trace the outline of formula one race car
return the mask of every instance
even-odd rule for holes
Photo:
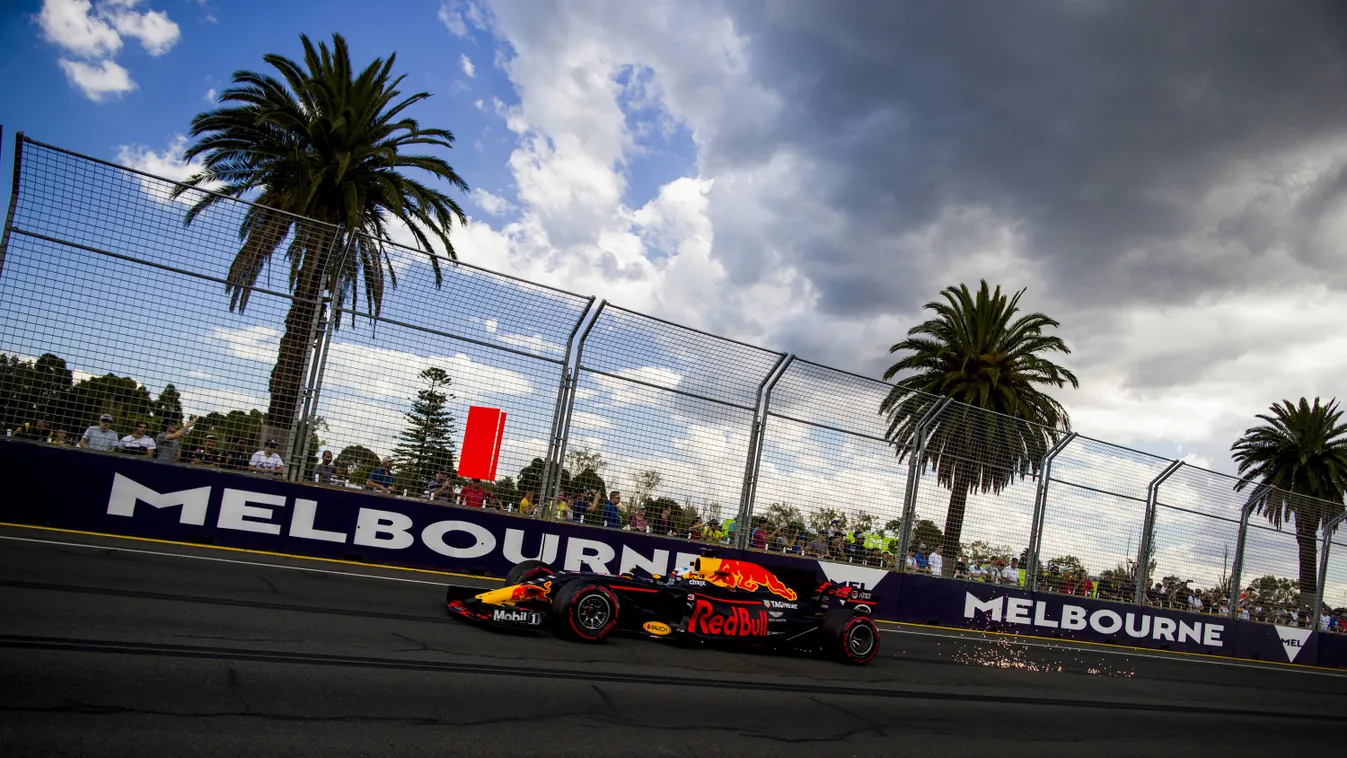
[[[688,569],[662,577],[647,573],[616,576],[598,573],[558,571],[542,561],[523,561],[509,572],[502,588],[474,594],[474,588],[450,587],[447,594],[447,612],[455,618],[497,629],[519,631],[548,631],[581,642],[600,642],[615,632],[675,641],[717,643],[826,655],[854,664],[867,664],[879,651],[879,633],[870,615],[875,599],[871,593],[825,581],[804,597],[762,566],[750,562],[702,556]]]

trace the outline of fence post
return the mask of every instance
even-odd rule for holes
[[[316,385],[326,359],[326,348],[330,341],[330,327],[335,326],[336,320],[330,317],[324,322],[326,307],[331,298],[320,296],[315,304],[315,311],[310,327],[304,364],[301,368],[301,375],[308,375],[302,391],[302,404],[291,425],[288,452],[290,459],[286,479],[292,482],[299,482],[303,477],[304,462],[307,458],[314,400],[317,390]],[[335,256],[337,247],[343,242],[340,232],[332,240],[332,252],[318,276],[318,293],[322,292],[323,283],[326,279]],[[347,238],[337,265],[343,266],[355,238],[354,231]]]
[[[750,519],[760,466],[767,409],[770,404],[770,395],[776,384],[784,374],[786,369],[795,358],[794,354],[782,354],[758,386],[755,398],[754,415],[751,427],[746,465],[741,491],[741,500],[736,520],[736,544],[741,549],[747,549],[751,529],[747,528]]]
[[[1323,609],[1329,557],[1332,541],[1332,533],[1347,517],[1347,513],[1339,515],[1325,523],[1323,536],[1319,570],[1317,578],[1316,596],[1310,620],[1310,629],[1318,629],[1319,619]]]
[[[1044,517],[1053,460],[1061,452],[1079,435],[1074,432],[1070,432],[1047,451],[1042,460],[1033,513],[1028,555],[1028,563],[1026,567],[1026,589],[1033,592],[1036,588],[1042,534],[1044,527]]]
[[[914,448],[909,459],[909,468],[906,486],[903,514],[900,520],[902,532],[900,536],[896,566],[899,572],[906,572],[905,558],[909,549],[914,526],[916,502],[919,480],[924,465],[922,461],[924,455],[927,430],[951,403],[953,399],[942,396],[935,406],[927,411],[918,422],[914,430]],[[957,556],[950,559],[957,560]]]
[[[1254,491],[1241,509],[1241,516],[1237,539],[1236,551],[1232,564],[1229,595],[1229,617],[1233,620],[1238,619],[1238,604],[1247,535],[1249,518],[1257,504],[1266,497],[1272,486],[1267,484],[1261,484]]]
[[[556,503],[548,497],[553,479],[560,481],[560,474],[564,461],[558,459],[556,453],[559,446],[560,425],[566,401],[573,389],[574,379],[571,372],[570,361],[575,337],[594,304],[595,298],[590,296],[568,335],[562,363],[561,377],[559,382],[550,431],[543,480],[539,485],[537,496],[541,504],[541,517],[545,520],[550,520]]]
[[[15,136],[15,148],[13,161],[13,175],[10,201],[8,207],[3,230],[0,233],[0,275],[2,275],[7,253],[10,235],[10,231],[16,211],[17,201],[20,191],[21,168],[24,138],[23,131],[18,131]]]
[[[1181,461],[1173,461],[1148,484],[1145,516],[1138,556],[1136,585],[1134,601],[1138,606],[1144,603],[1146,589],[1149,587],[1149,560],[1153,551],[1152,536],[1157,514],[1158,491],[1161,484],[1185,464]]]
[[[562,414],[559,423],[555,457],[557,461],[564,461],[568,442],[573,408],[577,394],[579,373],[581,368],[585,343],[607,304],[607,300],[600,300],[589,322],[581,333],[575,345],[574,369]],[[551,502],[555,500],[560,484],[560,474],[558,469],[558,473],[548,485],[547,492],[542,495],[544,502]]]

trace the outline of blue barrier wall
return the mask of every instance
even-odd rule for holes
[[[618,530],[537,520],[510,514],[371,495],[363,491],[280,482],[236,473],[162,464],[108,454],[6,440],[0,441],[0,472],[6,485],[0,504],[0,521],[498,577],[522,560],[541,559],[564,569],[620,573],[639,567],[658,575],[690,563],[703,547],[697,543]],[[807,592],[823,578],[872,590],[878,595],[875,617],[893,621],[1262,660],[1347,668],[1347,638],[1295,629],[970,582],[888,572],[884,570],[716,546],[717,556],[758,562],[799,592]]]

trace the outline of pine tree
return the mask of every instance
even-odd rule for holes
[[[404,414],[408,427],[399,435],[400,443],[393,452],[404,476],[413,476],[417,486],[427,480],[439,469],[452,474],[455,470],[455,419],[446,404],[456,396],[446,390],[452,379],[444,370],[437,367],[429,367],[420,373],[419,378],[427,384],[427,388],[417,392],[410,411]]]

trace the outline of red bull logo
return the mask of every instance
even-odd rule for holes
[[[718,613],[712,603],[699,598],[695,602],[689,625],[689,632],[706,636],[729,637],[762,636],[767,635],[768,619],[767,611],[761,609],[751,612],[743,606],[732,607],[725,613]]]
[[[774,594],[791,601],[797,600],[797,593],[786,585],[771,572],[756,564],[732,559],[700,558],[698,565],[701,578],[716,586],[740,589],[750,592],[755,592],[764,587]]]

